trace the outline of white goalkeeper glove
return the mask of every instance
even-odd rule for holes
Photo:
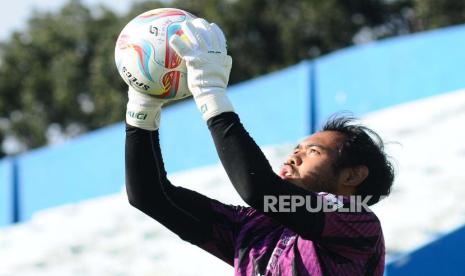
[[[234,111],[233,107],[225,93],[229,78],[232,62],[232,58],[227,53],[225,36],[219,27],[215,23],[209,24],[205,19],[199,18],[193,19],[195,20],[183,22],[182,27],[183,36],[173,35],[169,41],[170,45],[177,53],[182,58],[186,61],[187,70],[188,86],[201,113],[205,121],[223,112]]]
[[[148,130],[153,131],[158,129],[160,125],[160,118],[161,108],[165,101],[158,99],[147,94],[142,93],[138,92],[129,85],[128,96],[129,100],[127,104],[126,117],[126,122],[130,125],[140,128]]]

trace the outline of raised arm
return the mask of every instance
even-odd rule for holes
[[[241,207],[228,206],[197,193],[183,188],[174,186],[169,181],[164,166],[159,143],[158,129],[160,124],[161,107],[166,101],[179,99],[186,96],[178,91],[174,98],[166,99],[161,99],[153,97],[130,82],[128,92],[129,100],[127,105],[126,118],[127,123],[125,152],[126,164],[126,185],[128,197],[131,204],[159,222],[185,240],[197,245],[232,265],[234,258],[234,239],[244,217]]]
[[[188,86],[201,113],[204,120],[207,121],[216,145],[218,153],[232,183],[243,199],[254,208],[260,211],[264,211],[264,195],[281,196],[308,196],[316,199],[317,195],[304,190],[292,184],[282,180],[273,172],[268,162],[259,148],[244,129],[230,102],[225,93],[232,63],[231,57],[227,55],[226,46],[226,39],[218,26],[203,19],[199,18],[183,24],[182,29],[184,38],[173,36],[169,43],[186,62],[188,73]],[[321,232],[324,218],[324,213],[310,213],[304,208],[300,208],[294,213],[267,213],[272,217],[299,233],[304,237],[313,238]],[[311,200],[312,204],[317,200]],[[302,223],[303,219],[307,223]]]
[[[126,166],[126,188],[130,204],[162,224],[183,239],[200,247],[216,256],[229,264],[233,266],[235,238],[246,215],[246,208],[226,205],[190,190],[172,185],[168,179],[164,167],[160,149],[158,131],[150,131],[127,125],[126,130],[125,160]]]

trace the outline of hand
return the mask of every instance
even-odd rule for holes
[[[147,94],[141,93],[136,91],[129,85],[128,96],[129,100],[127,104],[126,117],[126,122],[130,125],[140,128],[153,131],[158,129],[160,125],[160,119],[161,107],[166,101],[153,97]]]
[[[171,47],[176,51],[178,55],[186,61],[187,70],[188,86],[205,121],[223,112],[235,111],[225,93],[229,78],[232,62],[232,58],[227,55],[226,44],[226,40],[223,33],[215,23],[209,24],[205,19],[197,18],[193,20],[184,22],[182,26],[183,37],[176,35],[172,36],[169,42]]]

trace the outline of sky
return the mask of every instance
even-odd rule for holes
[[[31,16],[34,10],[43,11],[57,11],[69,0],[17,0],[15,1],[11,1],[7,4],[3,5],[0,11],[0,40],[3,41],[9,37],[13,31],[21,30],[25,28],[29,17]],[[90,6],[101,4],[111,8],[118,13],[125,13],[135,1],[115,0],[81,0],[85,5]]]

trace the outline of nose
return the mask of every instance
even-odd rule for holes
[[[300,166],[302,162],[302,160],[300,156],[298,154],[294,153],[295,154],[290,155],[288,159],[285,164],[295,165],[296,166]]]

